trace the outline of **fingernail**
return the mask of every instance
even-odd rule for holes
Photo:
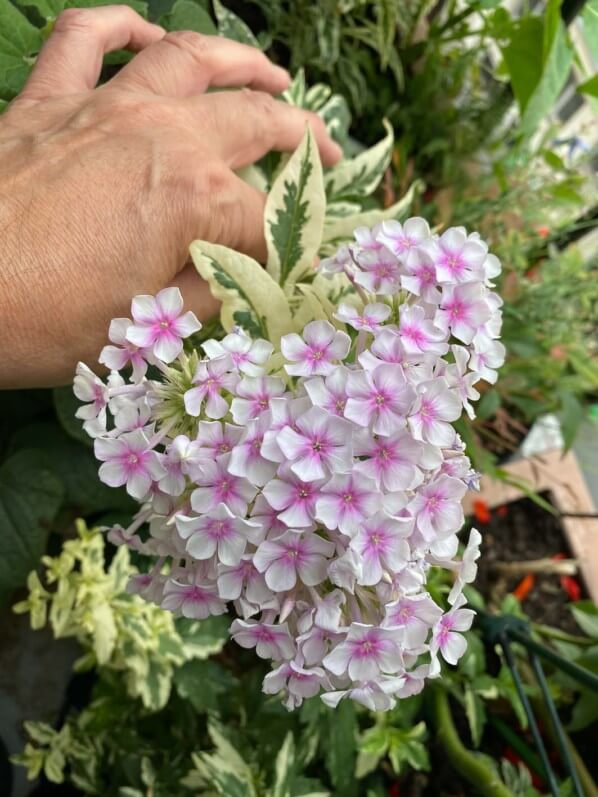
[[[151,22],[151,26],[158,32],[163,36],[165,36],[167,31],[166,30],[166,29],[159,25]]]
[[[332,140],[331,153],[332,151],[333,157],[338,160],[342,159],[343,155],[343,151],[339,144]]]

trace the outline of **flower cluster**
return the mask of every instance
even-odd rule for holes
[[[151,571],[134,577],[129,588],[174,613],[196,619],[224,613],[232,602],[236,616],[230,631],[237,643],[274,664],[262,687],[267,694],[283,691],[289,709],[319,692],[329,706],[348,696],[374,709],[389,709],[397,699],[419,692],[426,678],[438,676],[440,657],[454,665],[462,654],[474,611],[464,608],[463,586],[474,579],[481,535],[474,529],[460,560],[457,534],[464,520],[460,501],[477,480],[453,424],[464,410],[472,416],[478,380],[493,382],[505,352],[499,341],[501,299],[490,289],[501,265],[478,236],[457,227],[435,236],[422,218],[355,230],[355,242],[320,264],[320,271],[345,283],[344,297],[331,320],[317,320],[278,341],[254,340],[237,328],[220,340],[204,341],[201,354],[182,341],[201,326],[191,312],[183,314],[180,293],[173,288],[133,299],[132,319],[115,319],[100,361],[113,370],[105,382],[81,364],[75,379],[75,393],[85,404],[78,412],[95,444],[102,482],[125,489],[142,504],[130,528],[112,527],[109,538],[156,558]],[[425,589],[431,566],[449,568],[455,575],[445,612]],[[128,382],[118,371],[128,367]]]

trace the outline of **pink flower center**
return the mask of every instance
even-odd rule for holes
[[[354,497],[353,493],[344,493],[342,497],[343,502],[346,504],[352,503],[354,499]]]

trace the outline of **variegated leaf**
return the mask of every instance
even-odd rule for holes
[[[341,244],[352,240],[354,229],[363,226],[372,227],[384,220],[405,218],[410,210],[414,199],[423,189],[424,185],[422,181],[416,180],[410,187],[406,194],[396,203],[386,209],[374,209],[348,217],[327,221],[325,225],[320,253],[322,257],[332,255]]]
[[[290,104],[299,107],[304,107],[306,95],[306,87],[305,74],[303,68],[300,68],[294,77],[290,85],[283,93],[283,98]]]
[[[275,780],[274,785],[271,791],[271,797],[290,797],[296,767],[294,737],[292,733],[288,731],[282,746],[277,755],[275,765]]]
[[[268,251],[267,271],[285,290],[288,295],[292,294],[295,283],[313,266],[322,237],[326,202],[320,158],[313,136],[308,128],[301,144],[275,179],[266,203],[265,216],[265,234]]]
[[[252,337],[262,337],[268,339],[277,347],[281,336],[294,328],[287,299],[280,287],[255,260],[225,247],[201,241],[194,241],[190,247],[191,256],[199,273],[209,283],[212,294],[222,302],[221,320],[224,327],[228,332],[235,325],[242,326]]]
[[[318,83],[308,89],[305,98],[304,107],[313,111],[317,111],[328,101],[332,94],[332,90],[327,84]]]
[[[336,198],[358,196],[367,196],[373,192],[379,184],[390,161],[394,139],[393,128],[386,119],[383,123],[386,130],[386,136],[373,147],[361,153],[352,159],[343,161],[327,172],[325,180],[327,196],[331,198]]]
[[[199,753],[192,756],[196,771],[205,783],[223,797],[257,797],[251,769],[234,747],[224,736],[220,730],[214,723],[210,723],[208,731],[217,749],[212,753]]]
[[[233,40],[259,48],[260,44],[251,30],[243,20],[227,8],[218,0],[213,0],[214,11],[218,24],[218,29],[219,35]]]

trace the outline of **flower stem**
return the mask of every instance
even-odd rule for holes
[[[432,703],[434,723],[436,727],[437,738],[442,745],[454,769],[471,784],[475,787],[478,793],[484,797],[514,797],[513,792],[505,786],[495,771],[480,757],[465,747],[458,734],[453,721],[447,691],[440,686],[434,684],[429,687]]]

